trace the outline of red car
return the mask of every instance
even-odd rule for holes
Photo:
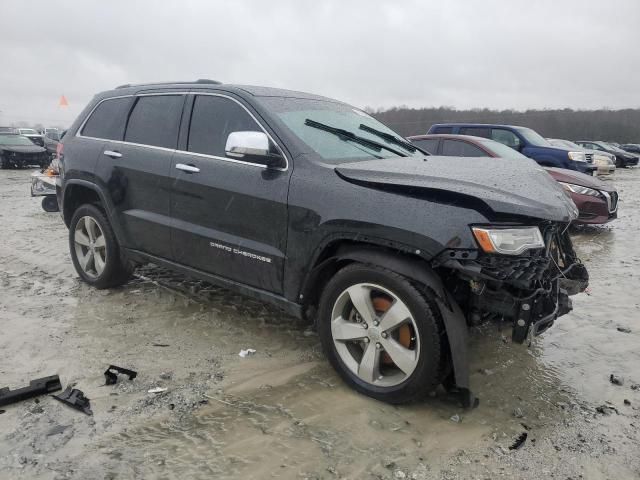
[[[613,186],[594,177],[576,171],[556,168],[546,168],[549,174],[565,188],[570,194],[579,211],[579,218],[574,222],[580,224],[602,224],[617,218],[618,197],[617,190]],[[411,142],[422,149],[434,155],[443,156],[472,157],[496,157],[512,159],[516,161],[533,161],[512,148],[493,140],[475,136],[444,134],[431,134],[407,137]]]

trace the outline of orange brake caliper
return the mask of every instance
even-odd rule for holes
[[[411,340],[411,327],[407,324],[399,326],[398,333],[398,342],[406,348],[410,348]],[[375,310],[379,315],[385,312],[392,306],[392,301],[385,297],[375,297],[372,302]],[[394,363],[389,355],[383,351],[381,359],[382,363],[389,365],[393,365]]]

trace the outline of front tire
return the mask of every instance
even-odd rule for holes
[[[379,400],[395,404],[413,401],[421,398],[437,387],[443,366],[441,331],[432,306],[424,295],[405,277],[380,267],[360,264],[352,264],[340,270],[328,283],[321,296],[318,315],[318,332],[329,361],[346,383],[361,393]]]
[[[132,269],[121,255],[120,248],[112,228],[104,212],[94,205],[84,204],[75,211],[70,224],[69,233],[70,252],[75,269],[83,281],[99,289],[114,287],[124,284],[131,277]]]

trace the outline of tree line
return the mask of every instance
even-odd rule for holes
[[[558,109],[554,110],[528,110],[524,111],[483,109],[461,110],[447,107],[414,109],[406,107],[395,107],[387,110],[369,111],[370,114],[404,136],[425,134],[434,123],[456,122],[505,124],[530,127],[545,137],[573,140],[601,140],[622,143],[640,143],[640,109],[608,110],[610,109],[590,110]]]

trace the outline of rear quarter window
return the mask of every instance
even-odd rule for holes
[[[482,149],[464,141],[458,140],[452,140],[446,139],[443,140],[442,155],[447,156],[476,157],[487,157],[488,154],[482,150]]]
[[[436,154],[438,146],[439,139],[420,139],[412,140],[411,143],[422,149],[432,154]]]
[[[81,131],[82,136],[113,140],[122,140],[123,136],[128,112],[132,101],[130,96],[125,98],[119,98],[107,99],[101,102],[93,111],[86,122]]]

